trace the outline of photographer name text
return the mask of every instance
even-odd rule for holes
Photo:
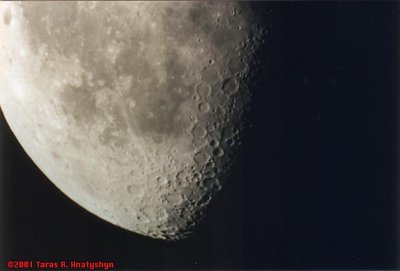
[[[71,270],[111,270],[115,268],[115,262],[97,261],[50,261],[52,262],[44,261],[8,261],[7,266],[10,269],[25,269],[48,270],[66,269]]]

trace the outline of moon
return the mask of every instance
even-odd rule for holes
[[[88,211],[113,224],[136,233],[160,239],[177,240],[189,236],[202,218],[205,209],[228,177],[240,144],[245,114],[250,98],[249,80],[254,73],[255,55],[263,38],[263,32],[254,13],[247,4],[223,1],[219,2],[28,2],[22,3],[0,2],[0,105],[7,121],[21,145],[34,162],[53,183],[70,198]]]

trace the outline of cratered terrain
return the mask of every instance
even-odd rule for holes
[[[104,220],[136,233],[160,239],[180,239],[188,236],[201,219],[205,209],[227,178],[234,162],[243,130],[244,116],[250,100],[248,81],[254,73],[254,56],[262,39],[263,32],[248,4],[231,2],[202,2],[1,2],[0,7],[0,105],[10,127],[27,153],[48,178],[64,193],[81,206]]]

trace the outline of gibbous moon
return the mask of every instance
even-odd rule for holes
[[[22,3],[0,2],[0,105],[10,127],[27,153],[48,178],[65,194],[84,208],[106,221],[142,235],[164,239],[180,239],[189,235],[201,219],[205,208],[220,189],[233,164],[243,128],[243,119],[250,97],[247,81],[253,75],[254,56],[262,39],[262,30],[247,4],[224,1],[218,2],[83,2],[26,2]]]

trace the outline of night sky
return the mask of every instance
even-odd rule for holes
[[[75,261],[98,260],[115,262],[117,269],[370,269],[400,269],[398,158],[399,148],[398,108],[400,30],[399,3],[393,2],[331,2],[327,3],[307,2],[258,2],[253,4],[266,21],[268,33],[259,56],[262,66],[252,87],[253,99],[247,128],[240,155],[231,177],[210,207],[207,218],[192,238],[178,242],[167,242],[144,237],[116,227],[94,216],[70,200],[45,177],[25,153],[9,129],[2,115],[0,121],[1,139],[1,246],[0,270],[5,270],[7,260]]]

